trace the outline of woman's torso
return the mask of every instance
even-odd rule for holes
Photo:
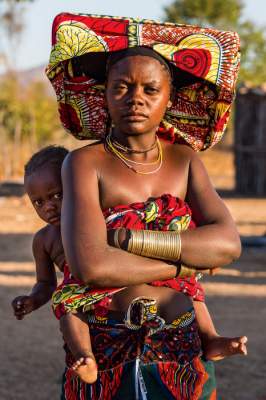
[[[189,172],[189,159],[190,150],[185,146],[174,146],[162,141],[164,160],[161,169],[156,174],[144,175],[138,174],[130,170],[119,160],[111,154],[107,154],[102,144],[98,144],[87,150],[96,152],[98,157],[97,169],[100,198],[100,202],[102,210],[121,204],[129,204],[141,201],[145,201],[151,198],[157,198],[165,193],[169,193],[173,196],[183,199],[186,197]],[[113,310],[125,312],[133,299],[140,296],[145,296],[157,299],[158,309],[161,316],[168,322],[172,321],[175,317],[184,313],[191,307],[191,300],[186,296],[171,289],[163,287],[153,287],[149,285],[143,284],[130,287],[114,295],[110,308]]]

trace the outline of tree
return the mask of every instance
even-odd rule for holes
[[[234,30],[239,33],[241,41],[241,65],[239,77],[239,81],[248,81],[254,85],[259,85],[266,82],[266,49],[265,30],[261,28],[256,27],[252,21],[243,21],[242,15],[244,7],[241,0],[176,0],[171,4],[164,8],[166,20],[174,22],[189,24],[194,24],[202,26],[209,26],[224,30],[225,29]]]
[[[239,81],[246,82],[253,84],[258,86],[266,82],[266,47],[265,30],[257,28],[253,23],[249,21],[245,21],[239,25],[238,31],[240,36],[241,42],[241,65],[239,77]]]
[[[33,0],[0,0],[0,65],[5,72],[0,75],[0,82],[1,86],[0,95],[0,179],[9,179],[15,176],[21,176],[23,172],[23,166],[32,153],[42,146],[52,141],[56,140],[60,141],[64,133],[59,121],[56,101],[47,90],[47,87],[44,82],[32,81],[26,84],[21,78],[21,76],[16,69],[15,56],[20,38],[24,28],[23,14],[25,5]]]
[[[25,86],[24,83],[19,81],[17,73],[10,72],[5,74],[5,78],[1,81],[0,102],[0,179],[8,179],[15,175],[21,174],[23,165],[32,152],[36,151],[40,147],[63,135],[63,130],[60,125],[57,109],[56,101],[47,91],[46,85],[42,82],[32,82]]]
[[[25,118],[25,111],[21,102],[18,81],[15,73],[16,67],[16,59],[17,49],[24,27],[23,13],[25,4],[32,0],[0,0],[0,70],[1,74],[0,113],[0,180],[2,177],[9,178],[17,167],[20,157],[20,148],[21,144]]]
[[[238,0],[175,0],[172,4],[164,8],[168,20],[170,21],[203,26],[211,26],[227,28],[231,26],[235,26],[239,19],[243,8],[242,2]]]
[[[16,48],[24,28],[24,24],[23,15],[25,10],[24,5],[29,2],[31,2],[34,0],[0,0],[0,25],[1,29],[0,56],[0,65],[4,63],[5,69],[11,69],[15,67],[15,56],[17,52]]]

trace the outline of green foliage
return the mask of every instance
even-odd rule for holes
[[[238,22],[243,6],[242,2],[238,0],[175,0],[172,4],[164,8],[166,14],[167,20],[172,21],[190,24],[195,24],[203,26],[209,25],[218,27],[220,26],[224,28],[226,27],[233,26]]]
[[[53,135],[60,127],[57,109],[57,105],[55,100],[51,96],[47,94],[47,86],[42,82],[33,82],[28,88],[26,93],[28,100],[30,115],[29,121],[34,122],[34,126],[38,143],[42,144],[52,139]],[[31,131],[30,126],[27,132],[28,136]]]
[[[45,84],[41,82],[32,82],[29,86],[25,87],[20,83],[16,75],[10,74],[1,79],[0,106],[0,112],[1,118],[0,123],[2,130],[5,130],[7,139],[14,141],[18,124],[21,128],[21,140],[32,140],[38,145],[48,142],[60,128],[59,120],[57,112],[57,108],[55,100],[47,93],[47,88]]]
[[[266,82],[266,71],[265,67],[266,63],[266,45],[265,30],[258,28],[252,23],[249,20],[239,25],[238,33],[239,33],[241,40],[241,65],[239,81],[240,80],[244,82],[249,82],[254,85],[260,85]]]
[[[241,65],[239,77],[239,81],[247,81],[254,85],[259,85],[266,82],[266,71],[265,67],[266,61],[266,46],[265,29],[256,26],[252,21],[243,21],[242,13],[243,11],[243,2],[240,0],[176,0],[171,4],[164,8],[166,20],[179,23],[194,24],[202,26],[209,26],[224,30],[225,29],[238,31],[241,41]]]

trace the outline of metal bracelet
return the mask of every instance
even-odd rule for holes
[[[121,249],[121,248],[118,237],[119,233],[119,232],[121,229],[122,228],[118,228],[115,230],[114,237],[114,241],[115,247]]]
[[[180,234],[175,231],[169,231],[165,232],[161,231],[141,230],[130,230],[131,235],[129,241],[127,251],[135,254],[152,258],[167,260],[172,261],[179,261],[181,256],[181,241]]]

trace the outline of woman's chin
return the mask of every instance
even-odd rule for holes
[[[139,122],[135,122],[131,121],[133,122],[129,122],[126,124],[120,125],[119,130],[120,131],[125,133],[128,135],[134,135],[138,136],[147,134],[151,134],[154,132],[156,132],[156,128],[148,127],[143,124],[144,123]]]

